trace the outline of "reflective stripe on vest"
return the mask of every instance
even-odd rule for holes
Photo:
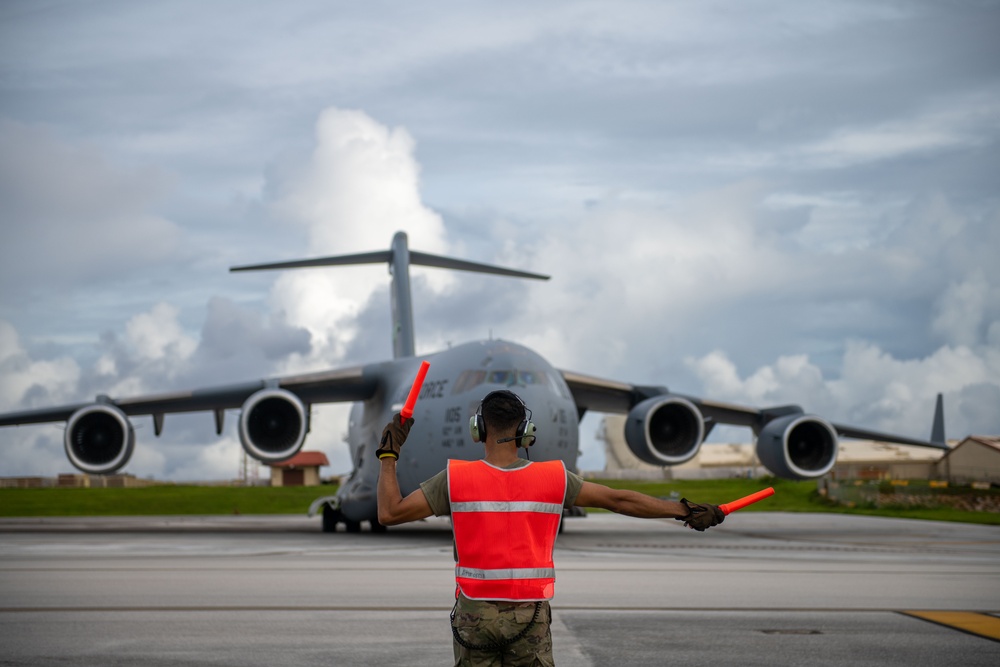
[[[555,568],[529,568],[484,570],[464,567],[456,567],[456,576],[462,578],[486,580],[519,579],[528,579],[555,578]]]
[[[448,461],[448,485],[458,561],[456,568],[456,581],[459,589],[467,598],[485,600],[544,600],[553,597],[555,576],[552,553],[561,517],[566,488],[566,471],[561,461],[533,462],[518,468],[499,469],[483,461]]]
[[[488,501],[484,502],[468,502],[452,503],[451,512],[534,512],[539,513],[562,514],[563,504],[531,502],[513,502]]]

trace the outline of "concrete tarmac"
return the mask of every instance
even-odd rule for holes
[[[437,518],[375,534],[322,534],[318,520],[296,516],[179,517],[0,519],[0,665],[450,665],[452,657],[448,618],[454,591],[450,523]],[[567,666],[722,665],[1000,665],[1000,531],[999,527],[839,515],[736,513],[719,527],[700,534],[669,520],[639,520],[604,513],[567,521],[556,547],[557,578],[553,628],[556,664]]]

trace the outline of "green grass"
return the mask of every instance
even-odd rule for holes
[[[336,486],[304,487],[231,487],[165,485],[140,488],[62,488],[0,489],[0,516],[11,517],[177,515],[293,514],[305,514],[314,499],[335,493]]]
[[[305,514],[312,501],[319,497],[335,493],[337,486],[305,487],[221,487],[165,485],[140,488],[72,488],[0,489],[0,517],[166,515],[301,514]],[[738,479],[649,482],[614,480],[593,480],[615,488],[628,488],[659,497],[670,497],[672,492],[696,502],[719,504],[734,500],[769,486],[775,487],[775,495],[744,509],[741,513],[766,511],[834,513],[909,518],[1000,525],[1000,513],[964,511],[946,508],[848,508],[834,504],[819,496],[815,480],[798,482],[770,478],[754,480]]]

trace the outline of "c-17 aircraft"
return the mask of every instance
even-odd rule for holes
[[[409,250],[407,234],[396,232],[389,250],[231,268],[231,272],[386,263],[390,266],[394,359],[377,363],[176,393],[115,399],[100,394],[93,402],[2,414],[0,426],[66,421],[64,447],[71,464],[87,474],[110,474],[126,465],[136,444],[131,417],[151,415],[156,436],[161,435],[165,413],[213,411],[217,435],[222,433],[225,410],[240,409],[238,436],[247,454],[264,463],[281,462],[299,452],[310,428],[310,406],[315,403],[352,402],[347,438],[353,469],[334,497],[320,499],[310,512],[323,505],[323,531],[332,532],[343,522],[347,531],[356,533],[366,521],[374,532],[385,530],[377,521],[376,489],[378,469],[374,455],[384,426],[401,408],[422,360],[431,362],[413,415],[416,419],[396,470],[404,496],[445,467],[449,458],[474,460],[482,457],[482,447],[471,440],[468,424],[486,393],[503,387],[517,392],[531,410],[538,436],[529,453],[533,460],[562,460],[569,470],[577,470],[580,420],[587,411],[628,414],[623,431],[629,450],[643,462],[668,467],[694,458],[706,436],[717,423],[749,427],[755,432],[758,460],[776,476],[789,479],[818,478],[829,472],[836,462],[839,436],[946,449],[940,395],[929,442],[830,422],[795,405],[758,409],[673,393],[665,387],[637,385],[556,369],[536,352],[514,342],[493,339],[472,342],[416,357],[408,267],[417,265],[535,279],[547,276]]]

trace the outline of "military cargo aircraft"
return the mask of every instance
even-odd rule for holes
[[[305,260],[234,267],[230,271],[268,270],[384,263],[390,266],[394,358],[383,362],[176,393],[114,399],[100,394],[93,402],[0,414],[0,426],[66,421],[64,447],[71,464],[87,474],[109,474],[124,467],[136,444],[131,417],[151,415],[156,436],[162,432],[165,413],[214,412],[216,432],[222,434],[225,410],[239,409],[238,436],[247,454],[264,463],[275,463],[292,457],[302,448],[310,429],[310,406],[317,403],[352,402],[347,437],[353,469],[334,496],[318,499],[309,514],[323,507],[323,530],[333,532],[342,522],[348,532],[357,532],[366,521],[373,531],[385,530],[377,521],[376,492],[378,469],[374,455],[384,425],[401,409],[422,360],[431,362],[413,414],[415,422],[398,465],[399,486],[405,496],[442,469],[450,458],[471,460],[481,458],[483,449],[470,438],[468,425],[482,398],[493,389],[508,388],[520,395],[530,409],[539,435],[529,454],[533,460],[562,460],[569,470],[576,470],[580,420],[587,411],[627,414],[624,437],[631,451],[642,461],[664,467],[690,461],[716,423],[750,427],[756,435],[756,450],[761,463],[777,477],[792,479],[818,478],[829,472],[837,460],[838,437],[859,438],[945,449],[940,395],[930,440],[926,441],[834,423],[794,405],[758,409],[676,394],[661,386],[643,386],[556,369],[540,355],[520,344],[502,340],[481,340],[416,357],[408,267],[415,265],[544,280],[547,276],[409,250],[407,234],[397,232],[389,250]]]

